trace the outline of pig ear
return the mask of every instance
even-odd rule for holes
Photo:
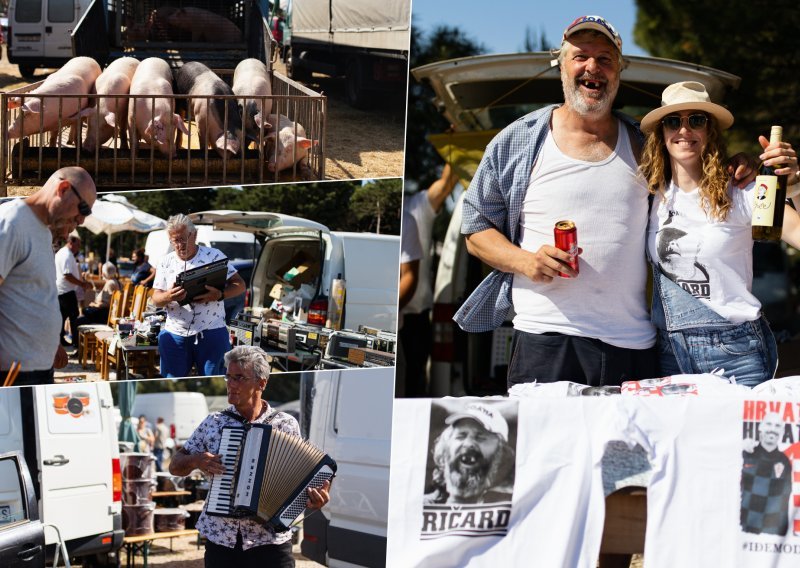
[[[261,113],[260,112],[255,115],[254,116],[254,121],[258,127],[259,128],[263,128],[262,121]]]
[[[301,137],[297,137],[297,146],[300,148],[304,149],[308,149],[312,147],[315,143],[315,142],[317,142],[310,139]]]
[[[41,101],[38,99],[33,99],[25,102],[22,106],[23,111],[31,113],[36,114],[40,113],[41,107]]]
[[[112,127],[116,127],[116,118],[115,113],[111,112],[107,112],[104,118],[107,124]]]
[[[22,106],[21,97],[10,97],[7,102],[7,106],[8,110],[18,108]]]
[[[187,127],[184,121],[181,116],[176,113],[174,116],[175,125],[177,126],[179,130],[188,136],[189,132]]]
[[[144,135],[149,136],[151,136],[155,128],[155,122],[159,119],[152,119],[148,124],[146,128],[145,127]]]

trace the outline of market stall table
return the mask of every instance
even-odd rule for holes
[[[161,539],[170,539],[170,549],[172,549],[172,539],[178,537],[198,535],[198,529],[184,529],[182,530],[149,534],[143,535],[125,536],[123,542],[123,546],[126,550],[126,564],[128,568],[133,568],[135,565],[136,554],[141,553],[143,561],[143,567],[147,568],[150,545],[153,541]]]

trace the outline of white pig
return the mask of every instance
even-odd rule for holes
[[[272,110],[273,102],[271,98],[263,100],[263,109],[261,99],[248,99],[244,96],[259,96],[272,94],[271,83],[267,67],[264,63],[257,59],[251,58],[240,62],[235,69],[232,89],[235,94],[243,98],[239,98],[239,106],[245,131],[247,138],[258,143],[259,139],[259,129],[268,129],[269,125],[265,119]]]
[[[7,105],[9,109],[21,108],[21,112],[8,131],[9,138],[18,138],[41,132],[51,132],[51,145],[54,145],[59,128],[59,107],[62,128],[74,123],[80,110],[88,106],[88,99],[65,97],[59,102],[59,95],[88,94],[94,90],[95,82],[101,72],[101,68],[91,57],[74,57],[57,71],[45,79],[42,85],[26,95],[23,104],[22,97],[11,97]],[[31,97],[37,94],[50,96],[43,98]]]
[[[128,124],[130,136],[132,157],[136,155],[139,139],[151,145],[155,145],[165,157],[175,157],[177,153],[175,141],[175,127],[188,135],[188,129],[179,114],[173,112],[173,101],[169,98],[158,97],[157,95],[172,95],[172,72],[167,62],[154,56],[141,61],[132,78],[130,95],[145,95],[134,99],[128,110]]]
[[[81,110],[81,116],[88,118],[88,128],[86,138],[82,147],[93,154],[97,145],[101,145],[113,136],[116,125],[119,125],[121,144],[123,148],[127,146],[126,140],[128,101],[127,97],[98,97],[96,106]],[[139,64],[139,60],[129,57],[125,57],[114,60],[103,72],[96,81],[96,91],[98,95],[128,95],[134,74]]]
[[[213,147],[222,158],[226,150],[234,154],[239,153],[242,122],[234,99],[215,98],[223,95],[232,96],[233,92],[229,86],[209,68],[200,62],[188,62],[178,69],[175,75],[177,91],[181,94],[190,95],[191,115],[198,126],[198,131],[201,147]],[[227,125],[225,121],[227,107]]]
[[[301,124],[294,122],[283,114],[269,114],[268,121],[271,126],[266,138],[267,154],[267,167],[270,172],[281,171],[298,163],[298,171],[303,179],[309,179],[313,176],[308,161],[308,150],[318,142],[307,138],[304,128]]]

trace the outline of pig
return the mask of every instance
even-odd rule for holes
[[[88,128],[83,146],[89,153],[94,153],[98,145],[102,145],[113,136],[116,125],[119,125],[121,145],[122,149],[127,147],[127,124],[128,100],[125,96],[121,98],[111,97],[98,97],[96,106],[84,109],[80,112],[81,117],[87,118]],[[134,74],[139,64],[139,60],[129,57],[124,57],[115,60],[107,67],[95,82],[97,95],[128,95]]]
[[[165,157],[174,158],[177,154],[177,143],[175,143],[175,128],[188,135],[188,129],[179,114],[173,112],[172,100],[168,98],[160,98],[156,95],[172,95],[172,72],[166,61],[152,56],[140,62],[133,76],[130,89],[130,95],[147,95],[134,98],[128,109],[128,127],[130,135],[132,156],[135,157],[139,140],[143,140],[150,145],[155,145]]]
[[[60,104],[57,95],[78,94],[88,94],[94,90],[96,81],[102,70],[96,61],[88,57],[74,57],[57,71],[46,78],[42,84],[26,96],[23,103],[22,97],[10,97],[7,105],[9,109],[21,108],[21,112],[8,131],[9,138],[19,138],[40,132],[51,132],[50,145],[53,146],[57,137],[59,128],[59,105],[61,114],[61,127],[65,127],[77,121],[80,111],[88,106],[88,98],[62,98]],[[35,94],[51,95],[45,99],[30,96]]]
[[[197,62],[188,62],[176,71],[175,77],[178,93],[190,95],[191,115],[198,126],[198,133],[202,148],[209,147],[214,148],[222,158],[226,150],[234,155],[239,153],[242,130],[242,122],[234,99],[207,99],[206,96],[234,95],[231,88],[204,64]],[[227,128],[225,128],[225,110],[227,106]]]
[[[271,126],[266,138],[266,148],[267,167],[270,172],[280,171],[292,167],[296,162],[302,179],[306,180],[314,178],[308,162],[308,150],[318,143],[306,137],[304,127],[300,124],[293,121],[285,115],[272,113],[268,117],[268,121]]]
[[[232,90],[238,96],[243,97],[251,95],[272,95],[271,83],[267,67],[261,60],[251,58],[241,61],[235,69]],[[270,128],[265,118],[269,115],[272,109],[273,102],[271,98],[263,100],[263,110],[261,99],[255,99],[239,98],[239,108],[247,138],[258,143],[260,130]]]
[[[169,29],[181,32],[191,32],[191,42],[238,43],[243,42],[241,30],[232,22],[226,18],[213,12],[204,9],[192,7],[184,7],[170,13],[166,19]]]

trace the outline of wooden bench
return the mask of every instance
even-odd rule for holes
[[[194,536],[198,534],[198,529],[184,529],[182,530],[131,536],[125,536],[123,542],[123,546],[126,550],[126,564],[127,568],[133,568],[135,565],[136,554],[141,553],[143,561],[143,567],[147,568],[150,545],[154,540],[165,539],[170,538],[170,550],[172,550],[172,539],[185,536]]]

